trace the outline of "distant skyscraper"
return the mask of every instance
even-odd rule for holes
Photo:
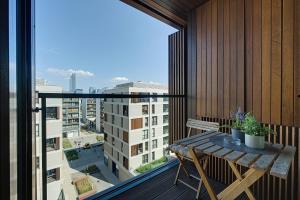
[[[95,94],[97,90],[93,87],[89,87],[89,93],[91,94]]]
[[[70,92],[74,92],[76,89],[76,74],[74,73],[72,73],[70,79],[69,88]]]

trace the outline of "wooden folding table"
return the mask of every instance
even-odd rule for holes
[[[237,197],[244,191],[251,200],[255,198],[250,189],[250,186],[260,179],[263,176],[267,173],[270,173],[271,175],[285,179],[287,178],[290,166],[295,154],[296,148],[292,146],[284,146],[281,144],[276,144],[266,143],[264,149],[260,150],[247,147],[243,144],[237,144],[231,140],[231,136],[224,133],[211,131],[206,134],[201,134],[189,138],[185,138],[176,142],[176,145],[180,145],[184,147],[188,147],[190,154],[205,187],[209,195],[212,200],[221,199],[231,200]],[[226,160],[231,168],[236,177],[235,181],[218,194],[217,195],[212,187],[211,187],[204,169],[201,163],[196,156],[199,152]],[[236,165],[241,165],[246,167],[249,169],[243,174],[241,174]]]

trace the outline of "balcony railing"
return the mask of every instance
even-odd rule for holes
[[[160,102],[165,105],[169,98],[185,98],[185,95],[172,95],[164,94],[160,95],[140,94],[90,94],[68,93],[39,93],[38,96],[40,98],[41,106],[40,111],[41,109],[42,153],[42,179],[43,199],[47,199],[47,183],[55,180],[55,176],[47,176],[47,153],[49,150],[50,146],[46,144],[47,126],[47,99],[58,99],[71,98],[82,99],[86,98],[91,99],[102,99],[100,108],[105,109],[104,103],[111,103],[113,98],[115,102],[120,102],[121,108],[116,116],[127,116],[123,120],[119,121],[115,120],[114,126],[121,126],[121,128],[127,119],[130,124],[131,114],[130,107],[124,105],[124,102],[131,103],[143,102],[148,104],[148,109],[150,109],[153,102],[155,102],[155,105]],[[111,134],[104,129],[105,132],[103,141],[108,142],[112,141],[112,137],[115,139],[111,148],[117,148],[117,141],[121,141],[125,143],[121,147],[123,153],[124,148],[130,151],[130,139],[132,136],[127,132],[130,128],[129,125],[124,131],[110,130]],[[164,108],[159,111],[155,108],[155,113],[147,111],[147,116],[143,115],[142,108],[140,112],[143,117],[141,124],[135,124],[135,126],[142,126],[142,129],[137,129],[134,131],[140,131],[143,135],[143,129],[147,129],[152,132],[152,119],[156,119],[154,124],[159,124],[163,125],[168,120],[158,117],[157,113],[166,113],[169,109]],[[146,140],[148,147],[138,148],[138,154],[148,153],[149,163],[151,160],[151,149],[156,149],[158,145],[157,140],[155,144],[152,144],[153,138],[149,136]],[[111,113],[108,112],[107,114],[99,116],[99,119],[105,119],[105,124],[111,124],[106,121],[112,120]],[[123,164],[120,165],[131,172],[130,161],[122,160],[118,162]],[[165,127],[162,134],[166,138],[168,131]],[[51,145],[51,149],[55,149],[55,145]],[[166,139],[160,143],[166,144]],[[144,121],[146,117],[149,121]],[[116,153],[110,150],[112,154]],[[124,159],[125,157],[120,157],[120,159]],[[85,144],[81,144],[82,148]],[[75,152],[72,156],[76,156]],[[159,159],[156,155],[155,158]],[[124,99],[130,99],[127,101]],[[121,169],[115,169],[116,171]]]

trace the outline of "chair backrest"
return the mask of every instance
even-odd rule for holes
[[[188,119],[187,123],[186,124],[187,127],[189,128],[188,133],[188,138],[190,135],[192,127],[194,129],[195,129],[207,131],[211,130],[218,131],[219,129],[219,123],[215,122],[210,122],[204,121],[193,119]]]

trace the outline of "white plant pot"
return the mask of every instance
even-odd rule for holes
[[[256,136],[245,134],[245,142],[246,146],[250,147],[251,148],[263,149],[265,145],[265,137],[263,136]]]

